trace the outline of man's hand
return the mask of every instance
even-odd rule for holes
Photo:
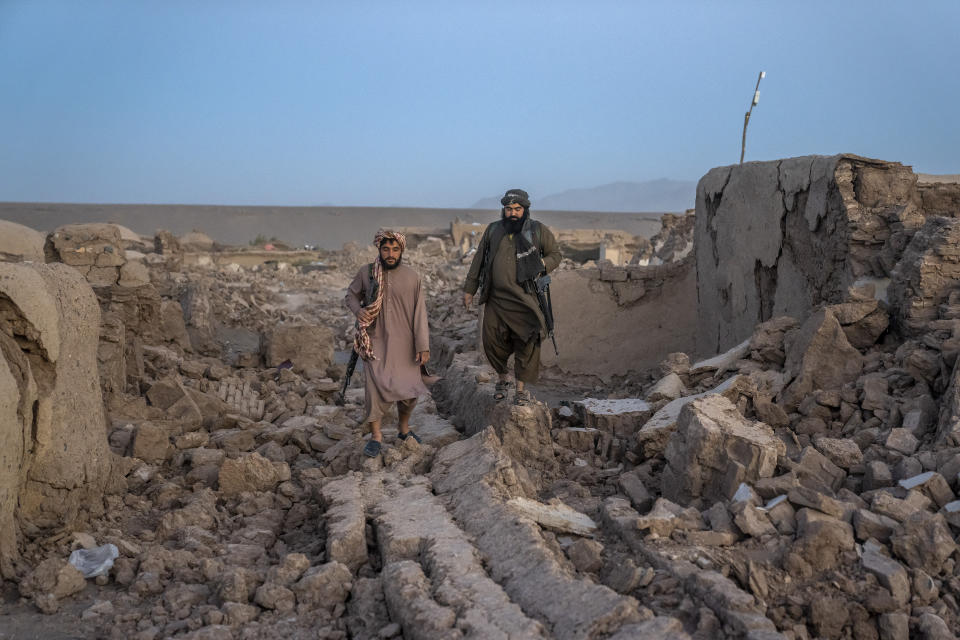
[[[430,357],[430,351],[422,351],[417,353],[415,360],[419,365],[425,364],[429,361]]]
[[[464,305],[465,308],[469,309],[472,303],[474,297],[473,294],[468,293],[464,293],[463,301]]]

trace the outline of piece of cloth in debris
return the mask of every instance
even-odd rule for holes
[[[420,367],[415,358],[418,352],[429,351],[429,331],[424,293],[419,275],[411,268],[401,264],[396,269],[383,271],[379,295],[382,301],[379,313],[368,328],[371,350],[374,357],[364,361],[366,421],[379,419],[392,402],[415,399],[428,392],[420,376]],[[358,272],[349,287],[345,299],[346,306],[356,315],[360,313],[369,283],[369,268],[365,264]]]
[[[371,347],[371,343],[368,330],[380,312],[383,301],[384,290],[383,283],[385,270],[379,257],[373,262],[373,279],[377,283],[376,298],[359,313],[357,313],[357,324],[354,345],[354,349],[363,360],[368,361],[376,358]],[[399,232],[381,228],[375,235],[374,244],[379,251],[381,244],[386,240],[395,240],[400,247],[401,255],[405,251],[406,243],[405,235]]]

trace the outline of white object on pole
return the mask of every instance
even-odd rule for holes
[[[747,127],[748,126],[752,110],[759,103],[759,85],[761,81],[765,76],[765,71],[760,71],[756,84],[751,104],[748,110],[745,114],[744,119],[741,147],[740,163],[742,164],[744,159],[745,151]]]

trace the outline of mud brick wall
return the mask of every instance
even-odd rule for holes
[[[636,266],[616,267],[603,262],[598,269],[580,269],[556,273],[552,287],[556,332],[560,353],[559,359],[548,341],[542,345],[542,361],[545,367],[555,366],[569,374],[592,375],[605,380],[655,366],[670,352],[694,350],[696,330],[696,285],[694,264],[691,256],[683,260],[659,266]]]
[[[818,304],[844,302],[851,286],[873,284],[878,298],[883,298],[890,277],[910,240],[930,215],[955,215],[954,186],[919,189],[917,177],[908,166],[850,155],[831,156],[811,156],[722,167],[711,170],[699,182],[697,192],[695,242],[698,299],[697,350],[701,355],[721,352],[747,338],[756,324],[782,314],[802,319]]]
[[[115,460],[107,446],[104,411],[97,371],[97,349],[101,316],[92,290],[76,271],[61,264],[1,264],[0,269],[0,456],[0,577],[12,578],[20,536],[38,537],[53,529],[70,526],[82,509],[95,514],[103,512],[102,494],[115,479]]]

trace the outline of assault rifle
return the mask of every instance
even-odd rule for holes
[[[340,389],[335,399],[335,405],[340,406],[345,406],[345,395],[349,386],[359,358],[359,354],[354,347],[351,353],[350,359],[344,375],[342,381]],[[377,283],[373,276],[373,264],[371,263],[368,270],[368,275],[369,281],[366,295],[361,305],[363,308],[369,305],[376,299],[377,291]],[[357,321],[355,328],[360,327]]]
[[[549,275],[544,274],[536,279],[534,283],[539,306],[544,318],[548,334],[552,342],[557,356],[559,355],[554,333],[554,322],[550,292],[549,287],[551,280]]]
[[[345,394],[355,370],[359,357],[357,351],[354,349],[351,354],[347,368],[343,377],[340,389],[335,399],[335,404],[338,406],[345,406]]]

